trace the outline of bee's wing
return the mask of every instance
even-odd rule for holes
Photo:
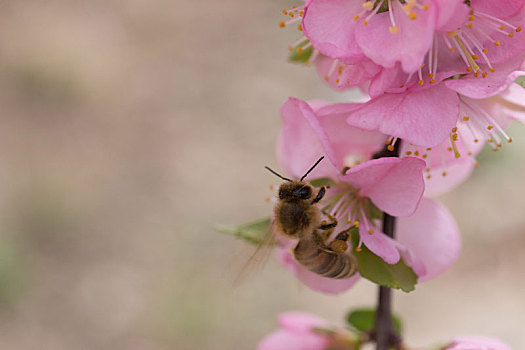
[[[277,243],[275,235],[275,231],[273,228],[273,221],[260,243],[257,244],[254,251],[242,266],[233,282],[236,286],[244,280],[250,275],[254,274],[261,271],[266,264],[271,254]]]

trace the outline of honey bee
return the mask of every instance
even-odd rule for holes
[[[317,205],[326,193],[326,188],[322,186],[314,196],[315,189],[310,183],[303,181],[306,177],[325,157],[321,157],[299,180],[292,180],[282,176],[268,167],[264,167],[280,178],[286,181],[279,188],[279,200],[274,209],[274,229],[276,233],[299,240],[294,249],[294,256],[297,262],[309,270],[322,276],[338,279],[347,278],[353,275],[357,270],[357,263],[354,256],[344,253],[348,247],[347,242],[349,238],[348,230],[339,233],[334,241],[327,245],[324,240],[329,238],[338,224],[336,218],[322,211]],[[329,218],[330,222],[322,219],[323,215]]]

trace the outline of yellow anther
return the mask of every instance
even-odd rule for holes
[[[510,137],[508,140],[508,143],[512,143],[513,141],[512,137],[511,139]]]
[[[475,77],[479,77],[479,72],[475,72],[474,75]]]
[[[509,37],[513,37],[514,35],[513,31],[512,33],[511,31],[508,35]]]
[[[515,30],[517,32],[519,32],[523,29],[521,27],[517,27]]]
[[[388,145],[387,148],[389,151],[394,151],[394,146],[392,145]]]
[[[363,23],[363,25],[366,25],[364,26],[368,25],[368,21],[364,20]]]
[[[353,19],[357,21],[359,19],[359,15],[355,15],[354,14]]]
[[[454,52],[455,50],[455,48],[454,47],[450,47],[449,50],[450,52]]]
[[[494,44],[496,45],[494,46],[500,46],[500,44],[501,44],[499,40],[496,40]]]
[[[324,80],[328,82],[329,81],[329,77],[327,75],[326,77],[325,75]]]
[[[486,48],[484,48],[481,50],[485,53],[489,52],[488,51],[488,49]]]
[[[266,203],[267,202],[270,202],[270,197],[269,196],[265,198]]]
[[[444,171],[442,174],[443,177],[446,177],[447,176],[447,172]]]
[[[303,50],[300,46],[298,49],[297,47],[297,53],[300,54],[304,51]]]
[[[467,72],[471,72],[472,70],[473,69],[469,66],[466,67]]]
[[[467,26],[468,28],[472,28],[473,27],[472,23],[468,23]]]
[[[480,141],[478,139],[474,139],[474,142],[477,143]]]
[[[430,80],[430,84],[432,84],[436,82],[436,80],[432,79]]]
[[[417,16],[415,12],[409,12],[408,15],[411,20],[413,20],[417,19]]]
[[[458,128],[456,127],[455,126],[452,130],[452,132],[455,132],[453,133],[457,132]]]
[[[428,77],[431,78],[433,78],[434,74],[432,73],[428,73]]]
[[[487,76],[487,72],[483,72],[482,75],[483,78],[486,78]]]
[[[272,185],[270,185],[269,188],[272,192],[274,190],[274,186]]]
[[[502,30],[506,27],[503,25],[502,25],[498,28],[501,30]]]
[[[425,159],[429,156],[427,154],[423,154],[422,157],[423,158]]]
[[[430,151],[432,150],[432,148],[428,148],[425,150]]]
[[[431,168],[426,168],[425,170],[426,172],[430,172],[431,170]]]
[[[427,179],[431,179],[432,176],[430,174],[426,176]]]
[[[475,61],[476,60],[480,58],[476,55],[472,55],[472,57]]]
[[[369,10],[373,10],[374,4],[372,1],[368,1],[364,3],[363,3],[362,7],[365,9]]]
[[[292,51],[293,50],[293,46],[291,45],[289,45],[288,48],[289,51]]]
[[[340,79],[338,77],[336,80],[336,83],[339,83],[340,81]]]
[[[429,9],[429,5],[428,4],[424,4],[426,5],[423,5],[423,10],[428,10]]]
[[[408,156],[409,156],[413,153],[411,151],[407,151],[406,154]]]
[[[446,148],[449,150],[447,151],[451,151],[449,152],[453,151],[453,148],[451,147]]]
[[[469,17],[469,21],[474,21],[474,15],[470,15]]]
[[[397,34],[398,32],[398,27],[396,26],[390,26],[389,28],[389,32],[392,34]]]
[[[415,156],[419,156],[419,151],[416,150],[414,153]]]
[[[283,9],[282,11],[283,15],[287,15],[288,14],[287,10]]]
[[[357,221],[353,221],[355,222],[353,223],[355,227],[359,227],[360,224],[359,221],[355,220]]]
[[[292,19],[295,15],[291,12],[288,12],[290,13],[288,14]]]
[[[463,119],[464,121],[468,121],[470,119],[469,116],[464,116]]]
[[[418,84],[422,86],[424,83],[424,81],[423,80],[419,80]]]
[[[298,25],[297,29],[300,31],[303,31],[303,29],[301,25]]]
[[[368,229],[368,234],[372,235],[374,232],[372,229]]]
[[[474,168],[478,168],[480,165],[480,163],[476,162],[474,166],[476,167]]]
[[[357,246],[355,250],[357,251],[355,252],[361,252],[362,250],[362,248],[358,247]]]

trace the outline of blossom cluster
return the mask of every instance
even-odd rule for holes
[[[291,19],[281,23],[281,28],[296,22],[303,36],[289,47],[297,57],[315,65],[322,80],[335,90],[360,89],[365,101],[331,104],[318,101],[305,102],[292,97],[281,106],[282,127],[277,146],[278,161],[288,175],[299,178],[321,155],[329,158],[313,170],[309,179],[329,179],[330,186],[322,204],[323,213],[336,218],[339,224],[336,233],[327,239],[327,247],[339,231],[354,227],[358,233],[358,241],[348,247],[347,254],[355,254],[364,247],[391,266],[402,262],[411,268],[420,282],[431,279],[448,268],[458,256],[460,247],[459,231],[451,214],[431,197],[445,193],[464,181],[478,165],[476,157],[486,143],[496,151],[513,140],[505,130],[511,120],[525,120],[525,90],[514,81],[524,74],[525,44],[523,0],[496,2],[488,0],[387,0],[373,1],[351,0],[307,0],[301,5],[282,12]],[[339,293],[351,287],[359,278],[359,274],[346,279],[332,279],[315,274],[294,260],[292,250],[295,243],[283,242],[279,254],[282,263],[310,288],[326,293]],[[381,233],[380,224],[371,207],[398,218],[396,240]],[[384,146],[400,157],[377,157]]]

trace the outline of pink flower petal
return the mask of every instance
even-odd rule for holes
[[[348,164],[345,157],[353,156],[363,159],[371,158],[372,154],[382,149],[386,138],[384,134],[373,131],[365,131],[351,126],[346,122],[348,111],[360,106],[357,104],[338,104],[334,105],[329,105],[319,109],[316,113],[328,137],[336,155],[339,164],[345,166],[352,166],[355,164]]]
[[[454,338],[450,344],[443,349],[448,350],[512,350],[512,348],[507,345],[500,340],[495,338],[484,337],[480,336],[464,336]]]
[[[306,10],[303,19],[302,24],[305,35],[311,42],[315,48],[325,55],[334,58],[341,58],[346,59],[358,56],[362,56],[362,52],[355,42],[354,37],[354,27],[357,23],[352,17],[362,10],[361,3],[357,1],[337,0],[313,0]]]
[[[476,11],[482,12],[489,15],[500,18],[504,18],[512,16],[518,13],[523,7],[525,3],[523,0],[496,0],[498,1],[490,0],[471,0],[471,4],[472,8]]]
[[[295,260],[292,254],[287,249],[278,248],[277,253],[278,258],[285,268],[289,270],[303,283],[313,290],[327,294],[339,294],[349,289],[359,280],[360,276],[357,274],[349,278],[343,279],[336,279],[324,277],[314,273],[308,270],[298,263]]]
[[[401,256],[397,248],[396,242],[391,238],[387,236],[383,233],[379,231],[375,230],[372,235],[369,233],[367,225],[361,223],[359,227],[359,231],[360,237],[364,245],[372,252],[376,255],[383,259],[386,263],[391,264],[395,264],[399,262]]]
[[[424,90],[397,94],[385,94],[362,105],[362,107],[351,112],[347,120],[350,125],[368,130],[378,130],[384,134],[399,137],[417,146],[428,147],[433,147],[441,143],[448,137],[451,130],[455,125],[459,114],[459,100],[456,93],[446,88],[442,83],[433,87]]]
[[[423,262],[426,270],[426,274],[420,277],[419,281],[427,281],[437,276],[449,268],[455,261],[459,255],[461,243],[460,240],[459,230],[453,217],[445,207],[429,199],[423,199],[420,204],[416,212],[412,216],[398,219],[396,234],[397,240],[413,253],[412,254]]]
[[[311,167],[320,156],[326,155],[333,161],[324,161],[319,164],[309,176],[310,178],[331,177],[335,177],[338,172],[332,163],[337,161],[335,154],[329,144],[328,136],[324,132],[322,127],[312,109],[307,103],[294,98],[291,98],[281,106],[281,114],[283,125],[278,138],[277,145],[277,156],[282,168],[289,174],[297,178],[302,177],[307,170]]]
[[[434,0],[434,2],[438,8],[438,15],[436,23],[436,29],[442,32],[446,32],[456,30],[467,20],[470,10],[469,6],[465,4],[463,0]]]
[[[396,62],[401,62],[402,67],[405,72],[409,73],[417,71],[420,67],[427,52],[430,48],[433,39],[435,23],[436,10],[436,6],[430,6],[428,10],[420,10],[416,11],[417,19],[411,20],[407,14],[403,11],[402,6],[398,1],[393,1],[390,9],[395,19],[398,30],[396,34],[392,34],[389,29],[392,25],[389,12],[380,13],[375,15],[371,18],[366,26],[360,23],[355,27],[355,39],[363,51],[365,55],[381,66],[388,68],[392,68]]]
[[[376,75],[379,71],[380,67],[365,57],[349,61],[339,61],[334,68],[335,59],[322,55],[320,55],[315,62],[318,73],[323,82],[335,90],[340,91],[357,86],[366,82]]]
[[[411,215],[415,211],[424,191],[424,182],[422,172],[425,167],[425,162],[420,159],[413,157],[408,157],[402,158],[393,157],[370,160],[356,166],[347,171],[345,175],[341,176],[341,180],[346,182],[360,189],[359,195],[370,198],[377,207],[393,216],[406,216]]]
[[[258,345],[257,350],[325,350],[329,343],[329,339],[315,334],[299,334],[285,330],[278,330],[266,336]]]
[[[495,72],[489,73],[486,78],[476,77],[472,74],[466,76],[458,79],[451,79],[444,82],[444,83],[448,88],[457,92],[462,95],[478,99],[487,98],[496,95],[505,90],[521,75],[525,75],[525,71],[521,71],[520,68],[523,63],[524,55],[522,54],[495,66]]]
[[[495,30],[489,33],[492,40],[487,39],[482,44],[488,51],[486,55],[492,64],[501,63],[523,53],[525,49],[525,35],[524,31],[514,32],[512,38],[505,34]],[[521,11],[511,18],[504,18],[505,21],[517,27],[520,26],[525,29],[525,11]],[[496,46],[494,42],[496,40],[500,42],[500,46]],[[507,25],[506,30],[511,30]]]
[[[316,315],[304,312],[298,311],[288,311],[290,312],[281,313],[278,318],[278,322],[281,327],[289,331],[305,334],[312,333],[312,328],[327,328],[331,325],[328,321]]]

